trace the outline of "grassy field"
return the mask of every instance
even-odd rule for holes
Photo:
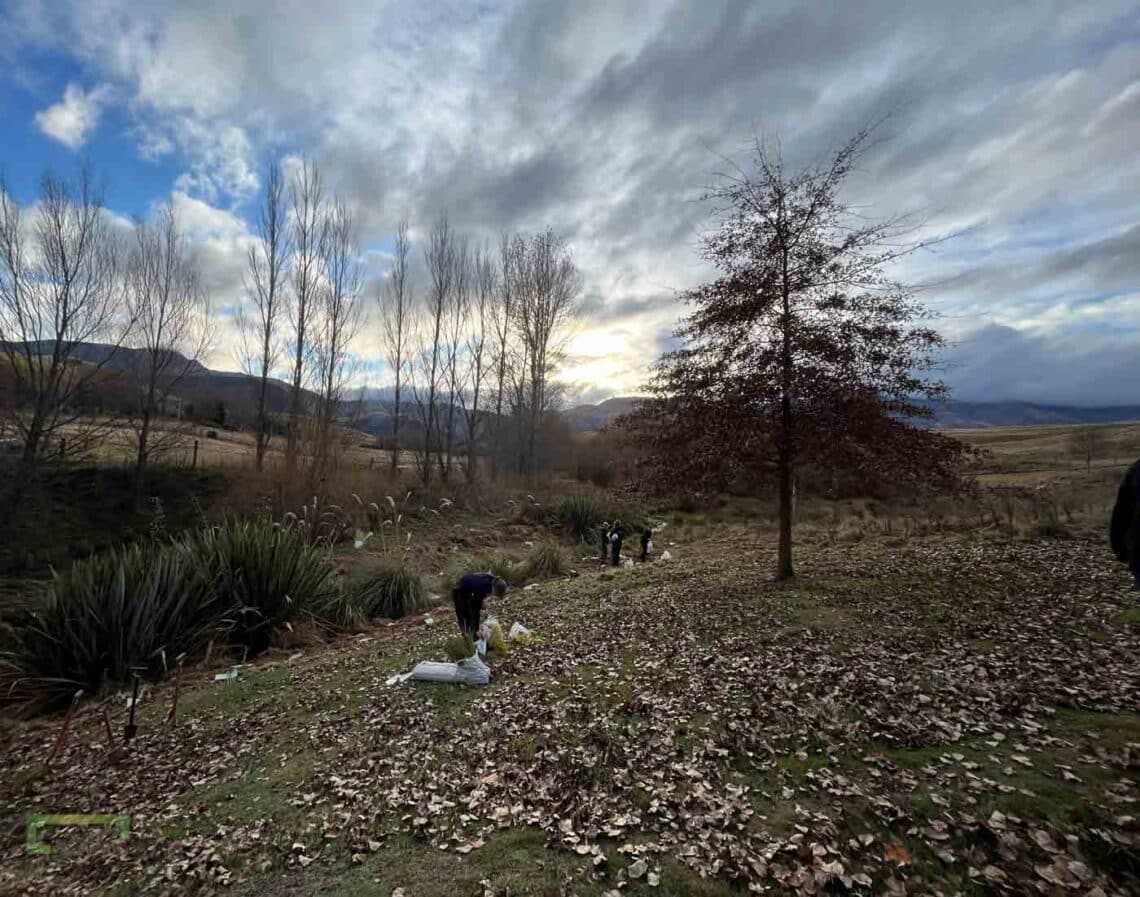
[[[15,893],[197,893],[337,895],[549,895],[801,893],[952,894],[1131,894],[1140,889],[1137,770],[1140,765],[1140,617],[1125,573],[1106,550],[1104,524],[1119,466],[1048,462],[1063,435],[1039,427],[1033,435],[987,431],[970,436],[991,446],[988,475],[1039,474],[967,500],[892,506],[870,501],[816,502],[801,507],[796,581],[773,585],[774,527],[765,501],[729,500],[689,512],[663,511],[658,543],[673,559],[630,568],[601,568],[585,549],[562,545],[576,560],[574,575],[513,592],[490,608],[502,621],[525,623],[538,638],[492,661],[493,683],[483,690],[387,683],[422,658],[439,659],[455,625],[449,608],[325,644],[283,648],[225,685],[212,681],[227,660],[193,668],[183,682],[177,726],[165,722],[175,689],[170,682],[147,690],[135,745],[126,757],[109,756],[101,710],[122,726],[123,695],[84,705],[57,760],[43,762],[60,730],[59,718],[7,727],[0,763],[0,891]],[[447,564],[464,555],[525,552],[542,529],[506,508],[427,515],[416,529],[414,563],[442,583]],[[123,843],[100,831],[71,827],[50,832],[51,857],[26,855],[22,815],[27,812],[128,812],[133,836]]]
[[[1047,481],[1086,469],[1086,460],[1073,445],[1074,434],[1083,428],[1065,425],[1048,425],[951,430],[949,434],[989,453],[990,457],[983,462],[982,481],[991,483]],[[1093,425],[1103,444],[1092,460],[1092,467],[1103,470],[1122,470],[1140,457],[1140,423]]]

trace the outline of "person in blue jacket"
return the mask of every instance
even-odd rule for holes
[[[460,579],[452,590],[452,596],[459,628],[462,633],[474,641],[477,637],[482,609],[484,601],[492,594],[501,597],[506,593],[507,583],[502,579],[489,572],[467,574]]]

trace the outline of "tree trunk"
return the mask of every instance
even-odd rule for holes
[[[793,356],[791,342],[791,328],[790,287],[788,277],[788,252],[785,245],[782,252],[782,274],[781,281],[782,303],[781,392],[780,429],[778,451],[779,531],[777,569],[776,579],[780,581],[794,577],[792,549],[794,455],[793,430],[794,423],[791,394],[793,383]]]
[[[478,406],[478,389],[473,396],[472,414],[468,422],[467,435],[468,445],[466,474],[468,483],[474,483],[476,479],[476,466],[477,462],[475,433],[477,432]]]
[[[400,401],[400,382],[398,376],[397,378],[395,391],[393,444],[391,462],[391,472],[394,477],[398,473],[398,468],[399,449]]]
[[[148,459],[148,449],[151,414],[148,410],[144,411],[138,439],[138,447],[136,463],[135,480],[136,501],[141,505],[144,489],[145,472]]]
[[[781,404],[781,431],[778,452],[779,530],[777,580],[785,580],[794,577],[792,557],[793,476],[791,437],[792,418],[790,396],[784,395]]]
[[[286,459],[288,468],[291,472],[296,468],[299,445],[299,428],[301,405],[301,381],[302,373],[299,359],[293,382],[288,426]],[[302,353],[298,352],[298,360]]]
[[[266,396],[267,392],[267,366],[263,365],[263,373],[261,378],[259,395],[255,466],[257,471],[262,471],[267,444]]]
[[[500,374],[500,383],[497,397],[495,427],[491,457],[490,479],[493,483],[497,480],[498,462],[498,456],[501,442],[502,402],[503,389],[501,383],[502,374]]]
[[[38,454],[42,436],[42,428],[38,414],[29,428],[20,460],[17,466],[9,495],[10,516],[14,522],[21,510],[21,503],[36,475],[38,467]]]
[[[446,429],[445,452],[440,455],[441,463],[440,468],[441,474],[441,478],[444,483],[448,483],[452,463],[454,440],[454,393],[449,403],[449,411],[447,417]]]

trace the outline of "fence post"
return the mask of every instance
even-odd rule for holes
[[[199,445],[199,440],[195,438],[193,446],[192,469],[196,469]]]

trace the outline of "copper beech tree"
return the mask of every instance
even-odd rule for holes
[[[755,140],[752,171],[726,175],[707,197],[716,203],[715,226],[702,240],[702,256],[717,268],[718,277],[684,294],[691,309],[676,333],[682,346],[659,359],[648,399],[618,425],[632,432],[641,448],[639,480],[665,488],[725,488],[745,475],[775,483],[779,510],[778,579],[794,575],[792,552],[793,493],[796,474],[804,468],[853,471],[872,482],[912,482],[946,490],[958,486],[968,448],[912,421],[932,415],[924,401],[945,395],[946,385],[929,377],[943,342],[938,332],[919,323],[926,314],[909,289],[888,276],[892,263],[925,244],[907,239],[907,224],[900,217],[872,222],[842,202],[840,190],[868,142],[870,131],[861,131],[826,162],[793,173],[784,169],[779,152]]]

